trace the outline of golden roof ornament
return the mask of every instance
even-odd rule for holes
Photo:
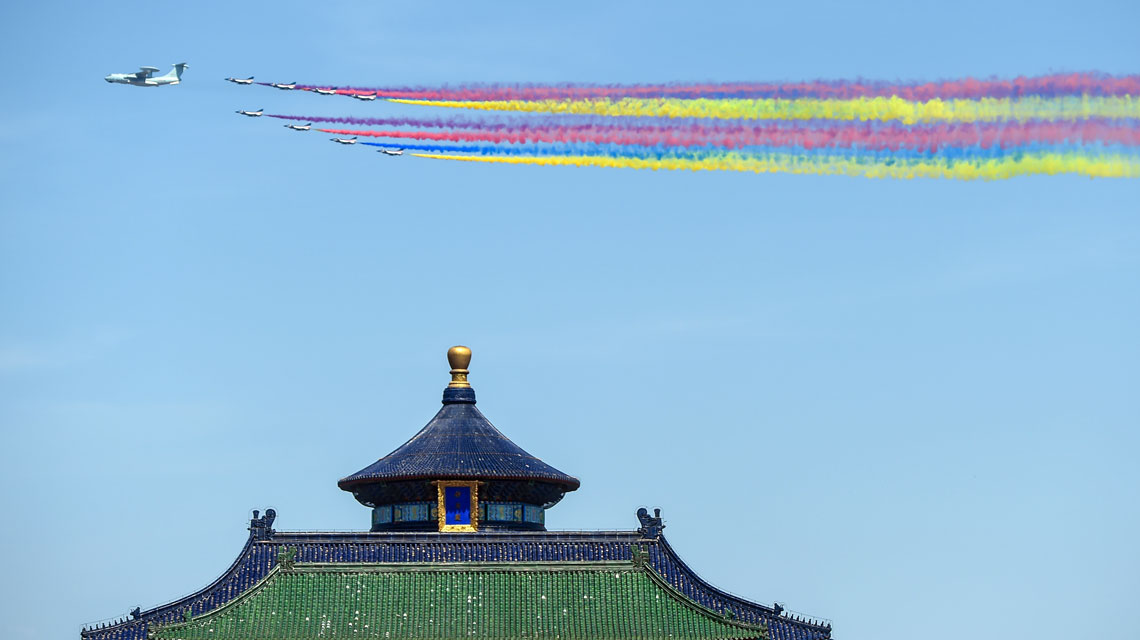
[[[450,372],[452,379],[448,386],[450,388],[471,388],[467,378],[469,372],[468,368],[471,358],[471,350],[465,346],[458,345],[452,347],[448,350],[447,357],[451,368]]]

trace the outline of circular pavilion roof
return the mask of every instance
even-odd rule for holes
[[[458,347],[448,352],[452,367],[453,382],[444,392],[442,408],[430,422],[407,442],[374,463],[338,482],[340,488],[350,492],[355,487],[372,483],[427,479],[518,480],[543,482],[561,486],[564,492],[576,490],[580,485],[579,480],[558,470],[525,451],[502,434],[475,406],[475,392],[466,382],[469,351],[457,358],[453,357]]]

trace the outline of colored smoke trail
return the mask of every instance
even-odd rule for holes
[[[381,118],[269,115],[273,118],[323,123],[322,133],[382,140],[363,144],[389,149],[400,147],[425,157],[492,163],[858,175],[873,177],[991,179],[1040,174],[1137,177],[1140,172],[1140,75],[1114,76],[1096,73],[1075,73],[1006,80],[965,79],[928,83],[847,82],[646,84],[642,85],[477,85],[388,89],[299,85],[300,90],[322,89],[344,95],[375,94],[393,103],[469,110],[464,115],[432,118],[390,117]]]
[[[704,160],[728,155],[739,158],[760,158],[772,156],[800,158],[842,159],[873,163],[888,163],[915,160],[941,160],[959,162],[979,162],[1044,154],[1090,157],[1100,157],[1111,151],[1112,156],[1125,157],[1140,163],[1140,150],[1116,147],[1074,145],[1070,144],[1050,145],[1036,144],[1012,149],[948,148],[932,151],[900,150],[871,151],[858,148],[824,148],[811,150],[800,147],[762,146],[746,148],[732,152],[713,148],[676,149],[642,146],[574,144],[503,146],[489,145],[450,145],[414,144],[400,147],[406,150],[439,153],[507,157],[595,156],[615,158]],[[391,143],[360,143],[386,148],[401,146]]]
[[[494,149],[494,147],[487,147],[480,145],[459,146],[455,145],[435,145],[384,143],[360,142],[358,144],[378,147],[390,149],[401,149],[407,151],[423,151],[435,153],[461,153],[470,154],[483,153],[487,148]]]
[[[1100,143],[1140,146],[1140,128],[1112,121],[1091,120],[1075,122],[1036,122],[1001,124],[945,124],[911,127],[870,123],[847,123],[819,126],[802,125],[786,126],[776,124],[723,127],[689,124],[676,127],[603,125],[557,126],[525,125],[510,129],[497,126],[487,131],[368,130],[322,128],[317,130],[334,135],[457,142],[530,143],[578,143],[681,147],[713,146],[730,149],[758,146],[801,147],[807,149],[842,147],[856,147],[872,150],[904,150],[930,151],[948,147],[1010,148],[1035,144]]]
[[[469,119],[464,117],[437,119],[427,119],[403,117],[389,118],[355,117],[303,116],[276,114],[265,114],[266,117],[302,122],[346,124],[370,126],[412,126],[420,128],[486,128],[491,125],[486,121]],[[528,121],[535,122],[534,118],[527,118]],[[499,126],[512,126],[507,123]]]
[[[388,117],[384,118],[349,116],[317,116],[274,114],[264,114],[265,117],[302,122],[347,124],[369,126],[408,126],[420,128],[449,128],[489,130],[557,124],[564,126],[605,126],[614,120],[603,116],[567,114],[513,115],[485,117],[462,115],[444,118]],[[680,122],[698,123],[700,119],[677,119],[645,117],[637,121],[645,125],[674,126]]]
[[[1140,162],[1134,157],[1110,154],[1096,157],[1058,153],[1027,154],[1015,157],[977,161],[957,161],[940,159],[879,161],[869,162],[846,158],[781,156],[755,157],[729,153],[697,159],[683,158],[637,158],[594,156],[501,157],[423,153],[414,155],[418,157],[456,161],[549,166],[579,166],[665,170],[730,171],[824,175],[841,175],[876,178],[949,178],[967,180],[995,180],[1027,175],[1048,175],[1071,174],[1092,177],[1140,177]]]
[[[506,101],[467,102],[459,101],[390,100],[402,104],[498,111],[587,114],[610,116],[660,116],[672,118],[703,118],[769,120],[822,120],[897,121],[907,124],[941,122],[977,122],[1047,120],[1080,120],[1093,118],[1140,119],[1140,97],[1120,96],[1116,97],[1085,97],[955,100],[908,101],[900,98],[858,98],[849,100],[813,99],[659,99]]]
[[[846,99],[896,96],[909,101],[928,101],[934,99],[962,99],[1039,97],[1140,95],[1140,75],[1113,76],[1096,72],[1083,72],[1008,79],[980,79],[970,78],[936,82],[908,83],[873,81],[822,81],[779,83],[688,83],[609,85],[587,84],[502,84],[431,87],[330,87],[326,85],[298,85],[298,89],[335,88],[339,94],[375,94],[383,98],[441,101],[513,101],[578,100],[640,98],[745,98],[756,99],[791,98]]]

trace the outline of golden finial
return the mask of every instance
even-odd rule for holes
[[[448,386],[450,388],[469,388],[470,385],[467,379],[468,371],[468,367],[471,357],[471,350],[465,346],[454,346],[448,350],[447,355],[450,366],[452,379]]]

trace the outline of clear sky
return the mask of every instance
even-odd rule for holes
[[[517,443],[583,483],[547,516],[551,529],[631,529],[639,505],[662,507],[670,542],[709,582],[749,598],[832,619],[840,639],[1123,637],[1138,627],[1140,583],[1140,296],[1140,181],[1035,177],[988,183],[475,165],[386,156],[233,114],[235,108],[324,115],[437,114],[429,109],[235,86],[222,77],[343,84],[437,84],[476,81],[597,82],[948,78],[1090,70],[1140,72],[1139,5],[1133,2],[1041,2],[571,3],[4,3],[0,12],[0,475],[5,565],[0,582],[0,638],[77,638],[81,624],[169,601],[204,586],[229,566],[245,539],[250,508],[276,507],[279,529],[366,530],[370,513],[334,484],[399,445],[433,416],[448,375],[444,351],[458,342],[474,349],[471,378],[487,417]],[[147,89],[103,83],[103,75],[182,61],[191,65],[181,86]]]

